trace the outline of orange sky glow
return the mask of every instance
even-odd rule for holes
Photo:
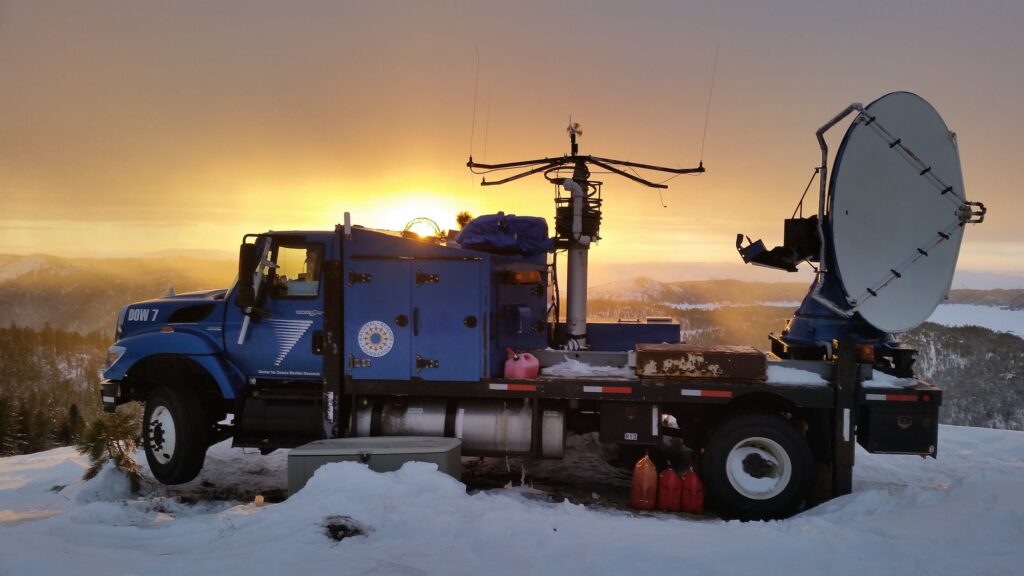
[[[733,245],[737,231],[775,244],[820,156],[813,131],[851,101],[868,102],[892,90],[911,90],[931,101],[958,135],[968,197],[988,204],[989,219],[966,232],[960,264],[963,269],[1024,273],[1023,202],[1015,186],[1024,122],[1019,103],[1024,101],[1024,6],[1018,2],[534,2],[46,2],[0,1],[0,253],[48,253],[73,256],[128,256],[168,250],[234,251],[242,234],[270,229],[330,229],[348,210],[357,224],[395,229],[422,215],[448,229],[460,210],[553,216],[553,187],[537,175],[502,187],[482,188],[465,166],[468,157],[495,162],[567,154],[565,127],[570,117],[584,126],[580,152],[670,166],[694,166],[703,158],[707,174],[675,178],[663,195],[618,177],[605,176],[603,239],[591,258],[603,262],[729,262],[741,266]],[[701,157],[705,112],[716,45],[719,53],[709,126]]]

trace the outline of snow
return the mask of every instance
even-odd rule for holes
[[[900,378],[875,370],[872,372],[872,378],[863,382],[863,385],[874,388],[904,388],[915,383],[915,379],[911,378]]]
[[[998,332],[1006,332],[1024,337],[1024,310],[1014,310],[1000,307],[970,304],[940,304],[927,321],[946,326],[952,327],[969,326],[979,326]]]
[[[566,356],[563,362],[542,369],[542,376],[548,377],[601,378],[621,378],[625,379],[636,378],[635,369],[627,367],[597,366],[588,364]]]
[[[827,385],[828,381],[815,372],[769,363],[767,374],[767,382],[771,384],[802,385]],[[912,378],[900,378],[875,370],[870,379],[864,381],[862,385],[874,388],[904,388],[917,382]]]
[[[781,366],[769,364],[767,371],[767,379],[768,383],[793,385],[826,385],[829,383],[817,373],[790,367]]]
[[[1019,488],[1024,469],[1024,433],[941,426],[938,461],[911,456],[870,455],[858,449],[853,492],[784,521],[743,523],[665,513],[633,513],[601,505],[546,500],[537,490],[499,489],[468,493],[462,484],[424,463],[409,463],[397,472],[375,473],[358,463],[333,464],[318,470],[305,489],[281,503],[209,501],[187,505],[174,497],[190,494],[190,488],[147,488],[143,498],[125,497],[112,470],[86,483],[79,480],[86,463],[70,448],[0,460],[0,574],[244,574],[319,573],[416,575],[425,574],[620,574],[684,572],[703,574],[951,574],[1018,574],[1024,558],[1024,493]],[[223,444],[215,447],[206,472],[244,492],[260,467],[284,485],[281,456],[242,455]],[[365,533],[338,541],[327,538],[326,524],[343,521]],[[229,467],[248,460],[242,475]]]

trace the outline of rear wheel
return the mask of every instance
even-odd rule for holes
[[[813,476],[813,457],[809,444],[791,423],[780,416],[763,414],[746,414],[729,420],[713,431],[707,445],[702,462],[705,489],[716,510],[724,516],[747,520],[782,518],[794,513],[807,496]]]
[[[204,409],[197,395],[190,387],[180,387],[160,386],[152,391],[146,401],[143,422],[143,441],[148,464],[155,478],[163,484],[179,484],[191,481],[197,476],[204,462],[207,446],[208,428]]]

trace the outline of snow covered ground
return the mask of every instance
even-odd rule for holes
[[[643,574],[666,573],[727,574],[952,574],[1020,574],[1024,563],[1024,433],[943,426],[940,430],[939,460],[858,453],[854,492],[784,521],[742,523],[670,514],[635,514],[597,503],[584,505],[549,500],[539,491],[520,487],[466,493],[465,486],[426,464],[410,463],[398,472],[379,474],[353,462],[321,468],[303,491],[277,504],[252,502],[256,491],[279,491],[286,487],[283,453],[262,457],[219,445],[213,448],[202,477],[180,488],[146,486],[143,498],[129,497],[126,482],[110,469],[88,483],[79,480],[86,463],[70,448],[0,459],[0,575],[123,574],[453,574]],[[365,533],[335,542],[327,536],[328,524]],[[225,496],[246,497],[246,503],[217,499]],[[571,459],[567,471],[580,463]]]
[[[949,327],[968,326],[979,326],[998,332],[1008,332],[1024,338],[1024,310],[1014,310],[993,306],[970,304],[940,304],[928,321]]]

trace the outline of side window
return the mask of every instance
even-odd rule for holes
[[[318,296],[323,249],[321,245],[289,245],[277,245],[273,253],[274,270],[271,294],[275,298],[309,298]]]

